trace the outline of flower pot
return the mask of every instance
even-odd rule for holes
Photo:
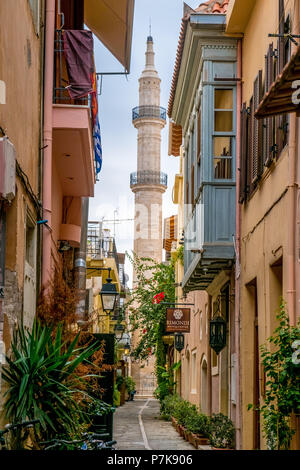
[[[175,428],[176,430],[177,424],[177,420],[173,417],[171,417],[172,424]]]
[[[220,451],[227,450],[232,450],[234,449],[226,448],[220,448],[212,447],[212,450],[216,450]]]
[[[189,441],[189,438],[190,432],[188,431],[184,428],[184,437],[186,441]]]
[[[197,443],[198,447],[200,445],[209,445],[209,440],[208,438],[203,436],[197,435],[196,440],[197,438]]]
[[[181,437],[184,437],[184,427],[182,425],[178,425],[179,433]]]

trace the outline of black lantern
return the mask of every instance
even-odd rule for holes
[[[112,313],[115,309],[118,296],[119,295],[114,284],[112,284],[112,279],[110,275],[111,268],[108,268],[109,274],[105,284],[103,286],[100,293],[103,309],[106,313]]]
[[[226,346],[226,335],[227,325],[225,320],[220,316],[216,316],[211,320],[210,321],[210,346],[216,353],[218,355],[222,349]]]
[[[175,333],[175,340],[174,338],[175,349],[180,352],[184,349],[184,335],[181,333]]]
[[[116,324],[115,329],[114,329],[117,341],[120,341],[122,339],[124,331],[125,331],[125,327],[121,324]]]

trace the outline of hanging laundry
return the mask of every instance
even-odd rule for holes
[[[93,48],[93,37],[91,31],[81,30],[65,30],[63,34],[64,52],[69,82],[69,85],[66,87],[70,96],[72,99],[81,98],[93,92],[93,75],[94,71]]]

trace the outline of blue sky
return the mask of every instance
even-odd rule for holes
[[[131,121],[131,114],[132,108],[138,105],[138,79],[144,67],[145,60],[146,40],[149,33],[149,21],[151,17],[151,25],[155,54],[155,62],[161,81],[161,106],[167,108],[183,11],[183,0],[135,0],[135,6],[130,75],[126,77],[109,75],[103,77],[101,97],[99,95],[99,114],[101,129],[103,153],[103,166],[95,190],[95,197],[90,200],[89,220],[113,219],[116,209],[115,217],[121,219],[133,218],[134,202],[134,196],[130,189],[129,182],[130,173],[136,171],[137,149],[137,132]],[[178,170],[178,159],[168,156],[168,125],[162,132],[161,163],[161,171],[166,172],[169,178],[168,189],[163,197],[163,218],[177,212],[177,208],[173,205],[171,197],[175,174]],[[95,59],[97,72],[123,72],[122,66],[99,41],[95,38]],[[118,252],[122,252],[133,249],[133,222],[116,223],[116,240]],[[201,1],[193,1],[188,2],[191,7],[197,7]],[[113,224],[104,222],[104,227],[113,229]],[[127,263],[126,268],[129,275],[131,270]]]

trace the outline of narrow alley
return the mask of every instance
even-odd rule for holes
[[[114,416],[114,438],[117,442],[116,446],[117,450],[183,450],[192,451],[196,449],[181,437],[180,437],[170,422],[159,419],[159,402],[151,398],[147,400],[140,399],[133,401],[129,401],[123,406],[117,409]]]

